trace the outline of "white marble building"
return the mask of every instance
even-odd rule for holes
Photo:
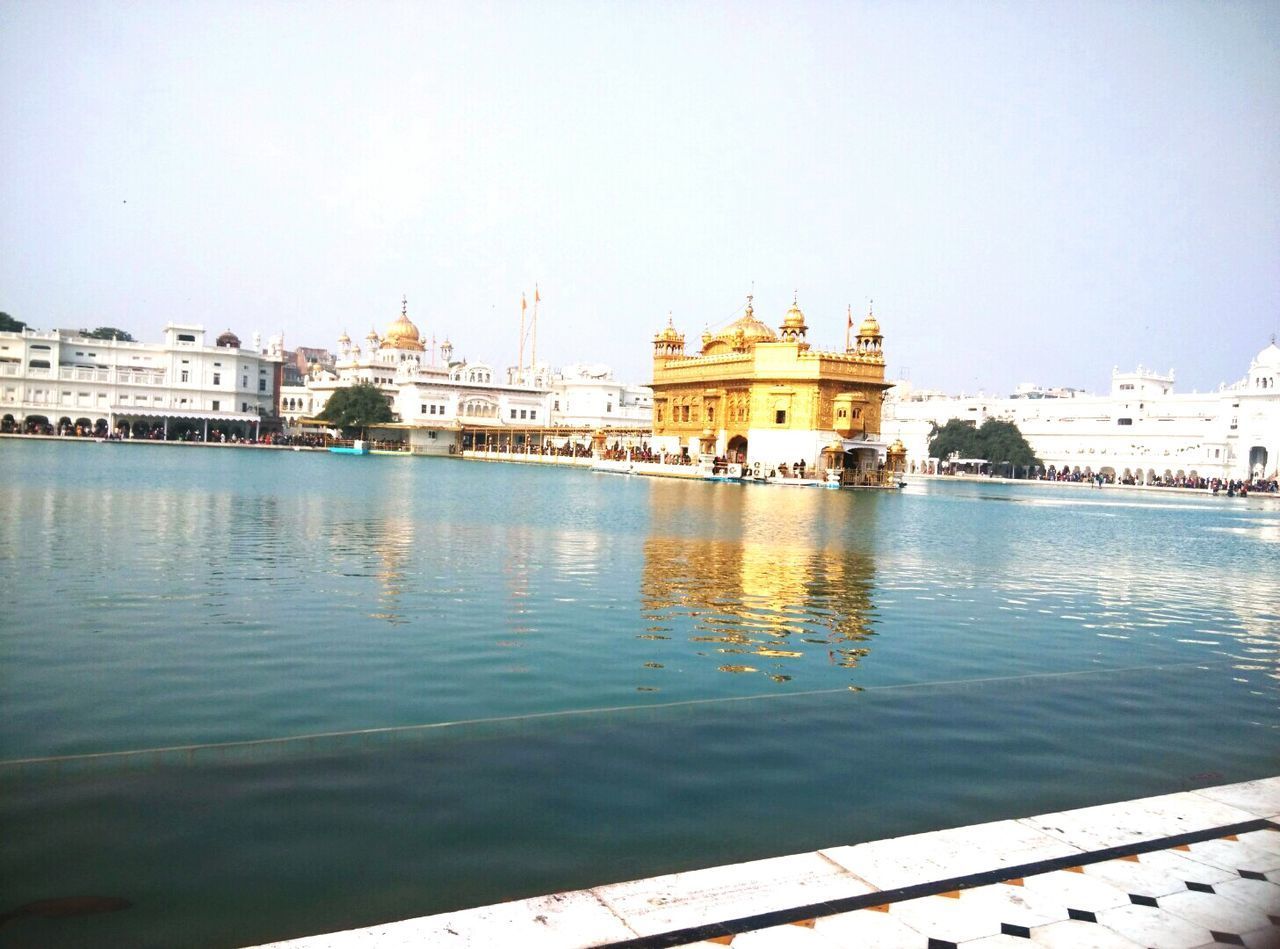
[[[70,330],[0,332],[0,417],[5,427],[20,431],[48,425],[55,430],[98,434],[185,430],[257,435],[260,420],[275,413],[284,341],[275,336],[264,353],[257,335],[248,349],[229,330],[210,343],[202,325],[169,323],[160,344],[93,339]]]
[[[899,438],[907,445],[909,470],[924,471],[928,463],[928,442],[933,428],[957,417],[979,426],[989,418],[1014,422],[1047,468],[1105,475],[1141,483],[1182,478],[1275,478],[1280,464],[1280,348],[1273,341],[1254,357],[1244,378],[1208,393],[1176,393],[1173,376],[1141,368],[1131,372],[1113,371],[1111,391],[1101,396],[1068,389],[1046,390],[1024,385],[1013,397],[947,396],[934,392],[917,392],[901,382],[890,391],[884,404],[882,430],[884,438]]]
[[[372,328],[361,344],[353,341],[345,334],[339,338],[334,371],[315,370],[304,386],[286,387],[282,392],[282,411],[290,423],[317,417],[335,390],[362,382],[376,385],[387,397],[397,421],[373,431],[407,443],[417,454],[445,454],[467,446],[479,432],[497,444],[521,445],[552,424],[552,375],[545,365],[501,372],[488,363],[454,359],[453,347],[447,338],[439,344],[424,344],[420,330],[408,317],[406,301],[402,301],[402,311],[381,336]]]
[[[618,382],[609,367],[601,364],[572,364],[557,372],[551,381],[552,402],[551,417],[553,425],[574,428],[606,428],[651,429],[653,422],[653,391],[647,386]]]

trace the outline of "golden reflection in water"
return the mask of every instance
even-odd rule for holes
[[[681,536],[670,529],[684,520],[664,496],[655,491],[654,527],[644,544],[642,601],[648,626],[641,638],[660,640],[686,636],[722,671],[730,673],[762,673],[779,682],[793,679],[806,656],[823,655],[833,665],[853,670],[869,652],[868,640],[874,633],[873,600],[874,555],[868,551],[848,548],[839,518],[852,512],[869,517],[871,506],[851,507],[817,489],[749,488],[714,493],[714,513],[728,537]]]

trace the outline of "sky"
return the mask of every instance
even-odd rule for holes
[[[1106,391],[1112,367],[1174,369],[1182,392],[1236,381],[1280,326],[1280,6],[1272,2],[695,2],[244,2],[0,0],[0,309],[38,328],[116,326],[155,343],[169,321],[285,337],[286,346],[335,347],[337,335],[382,331],[399,313],[402,295],[426,340],[450,338],[457,354],[502,367],[516,362],[521,296],[540,288],[539,361],[607,363],[625,381],[649,380],[653,335],[670,317],[696,350],[702,330],[726,325],[754,292],[756,315],[776,327],[796,295],[816,346],[843,348],[847,306],[860,318],[874,299],[891,376],[943,391],[1006,393],[1023,381]]]

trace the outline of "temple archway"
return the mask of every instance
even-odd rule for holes
[[[736,435],[728,441],[726,448],[727,455],[731,463],[745,463],[747,457],[748,441],[744,436]]]

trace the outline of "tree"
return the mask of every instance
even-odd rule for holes
[[[83,329],[80,330],[80,334],[84,337],[103,340],[118,340],[128,342],[134,341],[132,335],[126,331],[114,327],[105,326],[98,327],[91,331]]]
[[[1014,423],[989,419],[976,429],[964,420],[952,419],[934,434],[929,443],[929,456],[944,459],[954,452],[963,458],[981,458],[995,465],[1008,464],[1015,467],[1042,465],[1029,444]]]
[[[963,458],[985,457],[981,454],[977,431],[971,424],[959,419],[951,419],[931,437],[929,444],[929,453],[931,457],[945,459],[953,453]]]
[[[989,419],[975,432],[981,448],[982,457],[994,464],[1007,463],[1015,467],[1040,465],[1041,463],[1017,426],[1011,422]]]
[[[20,332],[24,329],[26,325],[24,321],[17,320],[6,313],[0,311],[0,331],[7,332]]]
[[[358,429],[362,431],[368,426],[390,422],[394,418],[387,399],[377,387],[369,383],[360,383],[336,390],[327,402],[319,417],[348,433]]]

